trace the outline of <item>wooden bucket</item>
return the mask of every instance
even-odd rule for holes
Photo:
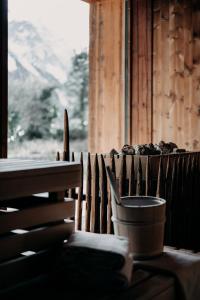
[[[147,259],[159,255],[163,252],[164,233],[165,217],[166,201],[160,198],[147,196],[131,196],[129,197],[121,197],[120,204],[112,200],[112,207],[113,215],[112,219],[114,226],[114,233],[117,235],[125,236],[129,238],[130,246],[133,253],[135,259]]]

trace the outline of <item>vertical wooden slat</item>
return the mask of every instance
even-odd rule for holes
[[[165,180],[164,176],[163,163],[163,159],[161,155],[159,163],[158,175],[157,184],[156,196],[162,198],[164,198],[165,194]]]
[[[137,179],[136,190],[136,194],[137,196],[142,195],[142,168],[141,159],[139,158],[138,162],[137,175]]]
[[[111,220],[112,214],[111,198],[111,194],[110,187],[108,179],[107,182],[108,198],[108,199],[107,216],[108,214],[107,219],[108,219],[107,228],[107,233],[109,234],[113,233],[113,224]],[[113,173],[115,177],[116,172],[115,161],[114,155],[112,155],[111,158],[110,167],[111,165],[111,170]]]
[[[122,155],[121,160],[120,170],[119,179],[119,193],[121,197],[124,196],[125,196],[126,190],[126,155]]]
[[[200,154],[199,152],[196,156],[196,168],[195,185],[195,205],[196,217],[196,221],[195,228],[199,228],[200,226],[200,222],[199,213],[200,209],[199,192],[200,174]],[[198,239],[196,243],[196,250],[200,251],[200,238],[198,234]]]
[[[200,27],[200,7],[199,0],[193,0],[192,3],[193,4],[192,9],[192,43],[193,68],[193,76],[192,89],[193,93],[192,98],[192,103],[191,107],[192,111],[191,120],[191,127],[192,131],[190,132],[191,136],[192,149],[196,150],[200,150],[200,137],[199,133],[200,127],[200,87],[199,89],[200,81]]]
[[[183,156],[182,161],[182,166],[181,183],[181,192],[180,190],[181,196],[181,204],[180,204],[182,207],[182,231],[181,229],[182,235],[182,247],[185,248],[187,247],[187,243],[185,233],[187,230],[187,214],[186,216],[187,208],[187,200],[185,190],[186,185],[187,187],[186,174],[186,158],[187,157]]]
[[[186,169],[186,181],[187,189],[185,190],[186,196],[186,209],[187,207],[186,214],[186,229],[185,233],[186,245],[189,249],[191,246],[191,234],[190,236],[192,226],[191,223],[192,225],[191,208],[190,210],[191,206],[189,204],[189,200],[191,196],[191,175],[192,177],[191,171],[192,173],[191,168],[192,156],[190,155],[187,156]]]
[[[86,190],[86,209],[85,226],[85,231],[90,231],[90,227],[91,209],[91,192],[92,186],[91,188],[92,182],[92,177],[91,162],[91,158],[90,153],[88,153],[87,168],[87,173]]]
[[[177,167],[176,186],[176,197],[174,202],[175,206],[174,204],[175,223],[176,222],[175,230],[176,238],[175,236],[176,244],[178,247],[182,247],[182,225],[182,221],[183,207],[181,201],[181,184],[182,164],[182,160],[180,155],[178,155],[177,162]]]
[[[153,1],[153,75],[156,80],[153,80],[153,136],[153,141],[157,141],[156,142],[160,139],[158,131],[160,127],[162,124],[157,118],[158,116],[157,111],[158,111],[161,104],[159,100],[161,95],[161,68],[160,64],[161,56],[161,45],[160,41],[161,31],[161,22],[160,18],[161,6],[161,0],[157,0]],[[155,127],[158,123],[159,121],[159,127]]]
[[[76,189],[74,188],[70,189],[69,189],[68,193],[68,197],[71,198],[75,199],[76,197]],[[71,157],[71,162],[75,162],[75,156],[73,151]],[[83,177],[82,179],[82,184],[83,182]]]
[[[76,221],[76,226],[77,230],[81,230],[82,228],[82,209],[83,193],[83,154],[82,151],[80,156],[81,170],[81,185],[78,189],[78,196],[77,203],[76,214],[77,212]]]
[[[172,227],[171,228],[171,244],[172,246],[175,245],[175,227],[176,223],[174,213],[174,208],[175,204],[174,203],[176,200],[176,185],[177,167],[176,161],[173,157],[172,164],[172,176],[170,192],[171,191],[171,223]]]
[[[172,174],[171,162],[170,161],[170,156],[168,155],[167,159],[165,177],[165,199],[168,199],[168,202],[170,202],[170,191],[171,185],[170,185],[172,178],[171,174]]]
[[[184,55],[184,99],[185,105],[184,110],[185,108],[184,115],[184,130],[185,134],[184,143],[186,148],[190,148],[192,137],[192,113],[193,91],[193,34],[192,1],[184,0]]]
[[[129,196],[131,196],[135,195],[135,177],[134,162],[134,157],[135,156],[131,155],[131,163],[129,175]]]
[[[192,225],[190,236],[191,234],[191,248],[197,251],[196,246],[198,238],[196,236],[196,226],[197,224],[196,219],[199,218],[199,214],[196,213],[195,189],[195,178],[197,174],[196,173],[196,163],[195,154],[192,155],[191,169],[192,173],[191,174],[191,190],[190,194],[191,216],[192,221],[191,223],[191,227]]]
[[[60,161],[60,152],[57,152],[56,157],[56,161]]]
[[[107,177],[103,155],[101,155],[101,166],[100,183],[100,197],[101,201],[100,208],[100,218],[101,216],[100,225],[100,233],[106,233],[107,231],[107,206],[108,202],[107,193]]]
[[[158,99],[159,103],[155,100],[154,104],[155,110],[158,105],[159,111],[163,111],[159,114],[159,120],[155,119],[154,126],[155,124],[154,130],[158,130],[159,136],[156,137],[155,141],[165,140],[169,141],[172,134],[172,126],[169,114],[170,110],[171,104],[169,97],[169,86],[170,82],[169,75],[169,62],[170,58],[169,45],[169,4],[170,0],[166,0],[164,1],[160,1],[160,34],[158,44],[159,42],[160,51],[158,55],[160,55],[159,60],[160,79],[159,77],[160,85],[160,89],[158,92]],[[157,80],[153,83],[157,84]],[[159,124],[159,126],[156,125]]]
[[[145,182],[145,194],[146,196],[150,196],[151,194],[151,185],[150,176],[151,178],[150,170],[150,166],[149,157],[148,155],[146,163],[146,167]]]
[[[64,112],[64,147],[65,159],[63,160],[69,161],[70,156],[69,141],[69,122],[67,109],[65,109]]]
[[[91,219],[91,232],[96,232],[96,233],[100,232],[100,219],[99,194],[99,169],[98,158],[97,153],[95,156],[93,168],[92,179],[92,199],[91,208],[92,212]]]
[[[171,225],[172,227],[171,220],[172,216],[171,215],[171,185],[172,175],[172,171],[170,163],[170,156],[168,155],[167,159],[165,177],[165,194],[164,198],[166,201],[166,214],[165,233],[165,243],[166,245],[170,245],[171,239]]]
[[[63,161],[68,161],[68,155],[66,151],[63,151]]]
[[[132,128],[132,137],[131,144],[142,143],[146,143],[152,141],[152,1],[142,0],[140,1],[133,1],[132,8],[132,18],[131,22],[132,38],[131,52],[132,58],[132,93],[131,98],[132,108],[131,106],[132,114],[131,126]]]

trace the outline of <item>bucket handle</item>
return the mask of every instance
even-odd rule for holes
[[[111,170],[109,166],[106,166],[107,175],[110,183],[112,198],[115,200],[116,204],[120,205],[122,204],[118,189],[116,183],[116,181]]]

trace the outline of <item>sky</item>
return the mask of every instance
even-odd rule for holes
[[[17,20],[26,20],[30,21],[34,24],[39,25],[43,27],[48,29],[51,34],[57,37],[57,39],[64,40],[68,46],[79,51],[83,49],[88,48],[89,42],[89,5],[81,0],[8,0],[9,18],[10,21],[14,19]]]

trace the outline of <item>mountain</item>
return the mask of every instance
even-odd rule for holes
[[[63,62],[58,56],[53,49],[56,47],[49,38],[48,32],[44,30],[43,31],[36,27],[28,21],[11,21],[8,26],[9,30],[8,34],[9,38],[8,49],[9,77],[18,80],[22,80],[30,76],[31,77],[36,79],[45,84],[46,83],[53,85],[62,85],[66,81],[67,77],[67,66]]]
[[[86,122],[83,118],[86,114],[87,100],[88,62],[88,57],[87,53],[83,51],[80,53],[72,52],[71,48],[66,46],[64,42],[60,44],[61,41],[54,39],[47,30],[27,21],[19,21],[13,20],[9,22],[8,31],[9,42],[8,43],[8,79],[9,87],[8,91],[9,117],[9,136],[14,140],[25,138],[30,138],[56,136],[63,128],[63,117],[64,107],[68,109],[72,133],[73,129],[76,137],[81,135]]]

